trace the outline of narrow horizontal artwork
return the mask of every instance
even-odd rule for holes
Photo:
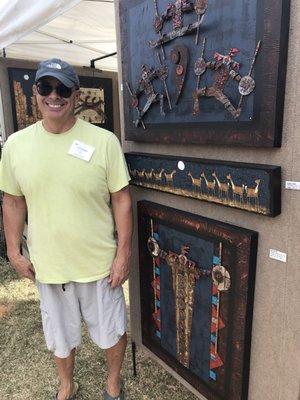
[[[91,123],[109,130],[113,132],[113,108],[112,85],[112,79],[86,76],[79,76],[80,84],[80,97],[75,109],[75,115],[79,118]],[[40,112],[37,105],[35,96],[33,96],[32,89],[34,82],[36,70],[32,69],[16,68],[8,68],[9,77],[14,121],[14,127],[15,131],[20,130],[42,119]]]
[[[209,400],[247,400],[250,357],[251,330],[255,277],[256,256],[258,234],[252,231],[146,201],[140,201],[138,205],[140,297],[141,307],[142,341],[144,345]]]
[[[281,213],[281,168],[277,166],[258,164],[242,163],[181,157],[130,152],[125,154],[131,178],[131,183],[137,186],[158,190],[174,194],[197,199],[231,207],[273,217]]]
[[[226,1],[210,0],[121,0],[120,5],[120,19],[125,127],[126,140],[132,140],[150,142],[209,144],[227,144],[264,147],[280,146],[282,128],[289,21],[289,0],[266,0],[262,2],[257,0],[230,0]]]

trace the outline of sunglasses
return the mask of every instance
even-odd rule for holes
[[[65,84],[60,84],[56,86],[52,86],[50,83],[39,81],[36,85],[38,93],[42,96],[48,96],[54,90],[56,91],[57,95],[64,98],[68,98],[72,95],[73,91],[73,88],[70,88],[64,85]]]

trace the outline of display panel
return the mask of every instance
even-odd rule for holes
[[[149,142],[213,144],[228,144],[264,147],[280,146],[282,126],[289,16],[289,1],[270,1],[230,0],[226,2],[220,2],[216,0],[156,0],[125,0],[120,3],[120,29],[121,35],[125,130],[126,139]]]
[[[138,202],[140,298],[141,306],[142,343],[207,398],[211,400],[237,400],[247,399],[251,334],[251,326],[254,291],[257,244],[258,233],[252,231],[146,201]]]
[[[125,154],[131,178],[131,183],[137,186],[153,189],[209,202],[273,217],[281,213],[281,168],[277,166],[202,159],[130,152]]]

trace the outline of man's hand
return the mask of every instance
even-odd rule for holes
[[[108,281],[109,285],[110,284],[111,288],[114,288],[121,285],[128,279],[129,275],[129,269],[130,257],[128,256],[119,256],[117,255],[112,264]]]
[[[11,264],[16,271],[21,277],[31,279],[34,283],[35,281],[35,271],[33,266],[30,260],[19,253],[18,255],[9,257],[9,260]]]

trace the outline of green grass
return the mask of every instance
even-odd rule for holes
[[[57,376],[51,353],[46,348],[43,335],[39,306],[38,294],[34,284],[27,280],[19,279],[6,261],[0,260],[0,400],[52,400],[57,386]],[[170,375],[154,362],[138,348],[137,357],[137,364],[138,376],[134,378],[132,372],[131,347],[128,345],[123,368],[123,374],[126,384],[126,399],[143,400],[192,400],[197,398],[190,393]],[[77,353],[75,372],[75,379],[81,384],[77,400],[100,400],[105,386],[105,377],[106,371],[104,353],[91,342],[85,329],[83,326],[83,342]],[[128,303],[128,288],[125,286],[125,293]]]

